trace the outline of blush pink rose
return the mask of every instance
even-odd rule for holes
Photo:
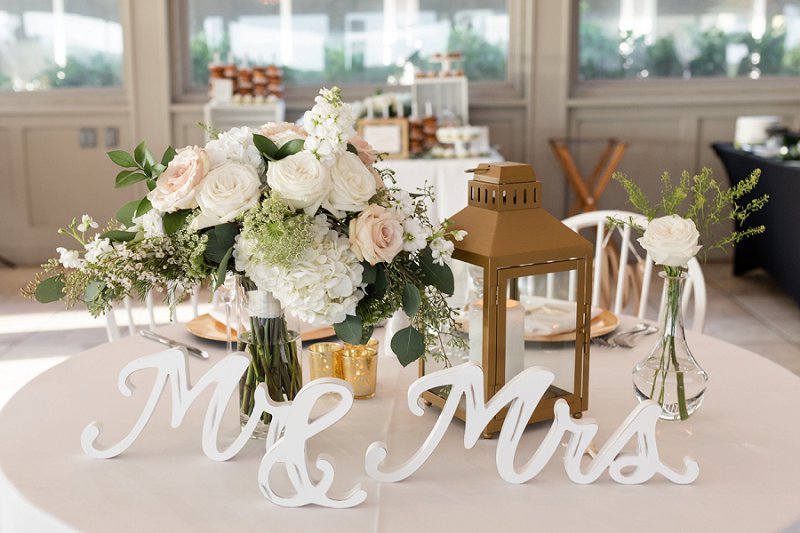
[[[360,213],[358,217],[350,221],[349,232],[349,237],[351,248],[359,260],[366,260],[371,266],[379,262],[390,262],[403,248],[403,228],[401,223],[394,212],[378,205],[373,204]]]
[[[365,140],[357,135],[352,137],[349,141],[356,149],[358,152],[358,156],[365,165],[370,166],[376,162],[378,157],[378,152]]]
[[[209,169],[208,157],[204,149],[194,146],[179,149],[167,168],[157,179],[156,186],[147,196],[154,208],[163,212],[172,212],[183,209],[189,209],[198,207],[196,194]]]

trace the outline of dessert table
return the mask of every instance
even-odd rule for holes
[[[769,200],[764,208],[753,213],[738,229],[745,229],[764,224],[766,232],[741,241],[734,246],[734,274],[739,275],[762,266],[800,306],[800,276],[796,275],[800,267],[800,251],[796,244],[800,239],[800,219],[797,215],[797,202],[800,197],[800,162],[764,158],[748,152],[734,148],[731,143],[716,143],[711,146],[725,166],[731,185],[735,186],[757,168],[762,171],[754,196],[769,195]]]
[[[756,354],[714,338],[686,332],[693,351],[711,377],[704,405],[687,423],[659,423],[658,442],[662,462],[681,470],[684,455],[699,461],[700,477],[693,485],[679,486],[657,476],[645,484],[627,486],[614,483],[605,473],[594,485],[575,485],[566,476],[559,451],[537,477],[521,486],[503,483],[495,468],[496,441],[481,439],[471,451],[463,448],[463,423],[455,420],[429,461],[411,478],[395,484],[380,484],[365,476],[362,459],[369,444],[380,439],[388,444],[388,467],[406,460],[425,440],[439,413],[429,406],[421,418],[410,414],[405,403],[406,387],[416,378],[416,365],[403,369],[393,358],[380,358],[377,395],[371,400],[356,401],[348,416],[308,442],[310,459],[323,451],[333,456],[337,470],[331,495],[348,491],[359,482],[368,495],[365,503],[353,509],[337,510],[310,506],[297,509],[279,508],[262,497],[257,484],[257,469],[265,450],[263,441],[250,440],[240,454],[227,462],[213,462],[203,455],[200,445],[201,428],[211,390],[206,390],[190,408],[180,428],[169,428],[170,393],[164,394],[149,425],[130,449],[114,459],[96,461],[81,452],[80,433],[93,420],[104,422],[100,444],[113,445],[131,429],[149,395],[154,373],[135,373],[133,383],[138,386],[129,399],[116,389],[119,370],[132,359],[162,348],[140,337],[130,337],[80,353],[34,379],[16,394],[0,413],[0,522],[2,531],[294,531],[399,532],[424,531],[647,531],[779,531],[800,529],[800,429],[794,403],[800,396],[800,378]],[[635,405],[630,378],[631,367],[648,351],[652,336],[630,350],[591,346],[589,411],[584,416],[596,419],[600,427],[595,443],[601,447]],[[224,355],[222,346],[192,338],[180,324],[157,330],[167,336],[201,346],[212,353],[211,361],[189,358],[192,382]],[[528,428],[517,455],[518,464],[528,459],[551,426],[546,422]],[[221,446],[227,445],[239,429],[235,402],[231,402],[221,434]],[[635,319],[623,317],[621,327],[631,326]]]

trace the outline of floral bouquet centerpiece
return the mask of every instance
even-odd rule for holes
[[[622,184],[628,194],[630,203],[649,220],[647,229],[638,227],[633,221],[610,220],[610,224],[629,224],[645,234],[637,240],[651,257],[654,263],[663,267],[664,289],[661,316],[661,336],[647,358],[639,362],[633,370],[634,391],[639,401],[648,399],[656,401],[662,406],[662,420],[686,420],[702,403],[708,377],[695,359],[685,340],[682,307],[682,288],[687,275],[688,262],[700,252],[716,248],[722,249],[745,238],[765,231],[764,226],[751,227],[742,231],[735,230],[713,243],[704,246],[701,242],[702,236],[708,236],[710,228],[723,221],[734,221],[738,228],[749,215],[766,205],[769,196],[752,197],[741,205],[738,201],[752,194],[758,182],[760,171],[756,170],[746,179],[729,189],[722,189],[707,167],[698,175],[691,177],[687,171],[683,173],[678,184],[673,186],[668,173],[662,175],[661,200],[657,203],[650,202],[639,187],[623,173],[615,173],[614,178]]]
[[[90,235],[97,226],[88,216],[60,231],[76,239],[79,250],[58,249],[61,257],[46,262],[43,272],[25,291],[42,302],[64,300],[69,306],[82,301],[95,316],[109,311],[113,303],[129,295],[144,297],[150,290],[164,288],[170,301],[208,279],[213,287],[220,286],[229,271],[239,274],[249,320],[238,332],[253,359],[242,386],[242,408],[245,415],[252,406],[252,394],[257,383],[265,382],[274,400],[292,399],[302,385],[297,354],[297,332],[287,328],[283,309],[312,325],[333,325],[339,338],[351,344],[366,344],[375,325],[402,308],[412,323],[392,336],[391,346],[404,366],[417,359],[454,327],[454,311],[444,299],[453,292],[453,275],[447,263],[453,250],[452,240],[464,237],[448,229],[448,221],[436,226],[428,219],[426,207],[433,197],[429,188],[414,196],[394,186],[392,170],[375,168],[379,154],[355,134],[353,113],[335,88],[321,90],[313,108],[305,114],[302,128],[288,123],[268,123],[259,129],[239,128],[213,133],[205,147],[169,148],[158,161],[142,142],[131,154],[121,151],[109,152],[110,159],[125,169],[116,176],[116,187],[145,182],[150,192],[143,198],[124,205],[107,228]]]

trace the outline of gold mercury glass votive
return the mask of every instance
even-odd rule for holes
[[[349,345],[338,352],[341,365],[341,378],[350,383],[353,389],[355,399],[366,399],[371,398],[375,395],[377,378],[378,351],[377,341],[372,345]]]
[[[321,342],[309,345],[310,379],[313,380],[325,377],[332,377],[341,378],[342,372],[340,358],[337,353],[343,349],[343,344],[332,342]]]

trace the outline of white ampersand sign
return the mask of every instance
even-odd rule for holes
[[[249,440],[263,412],[272,416],[266,441],[266,452],[258,473],[258,483],[264,495],[276,504],[293,507],[311,504],[337,508],[350,507],[363,503],[367,494],[357,485],[341,499],[328,497],[327,492],[333,483],[334,469],[332,461],[323,454],[316,459],[316,466],[324,473],[319,483],[314,483],[308,473],[306,441],[337,422],[348,413],[353,403],[352,386],[342,380],[331,378],[316,380],[303,387],[293,402],[275,402],[269,397],[263,384],[258,386],[254,394],[254,408],[248,422],[225,450],[220,451],[218,447],[219,429],[228,404],[250,362],[246,354],[232,354],[221,360],[205,373],[195,386],[190,385],[187,355],[182,349],[173,349],[135,359],[122,369],[118,379],[118,387],[123,396],[131,397],[135,388],[129,380],[132,374],[145,369],[157,369],[157,374],[145,407],[128,435],[117,443],[104,449],[95,447],[103,425],[93,421],[82,431],[81,444],[84,452],[91,457],[104,459],[115,457],[130,447],[144,430],[169,381],[172,400],[171,427],[179,427],[194,400],[207,388],[216,383],[203,423],[202,447],[206,456],[217,461],[224,461],[236,455]],[[295,493],[287,496],[279,496],[270,486],[269,475],[274,464],[284,464]],[[320,398],[333,393],[340,399],[332,409],[310,422],[310,413]]]

